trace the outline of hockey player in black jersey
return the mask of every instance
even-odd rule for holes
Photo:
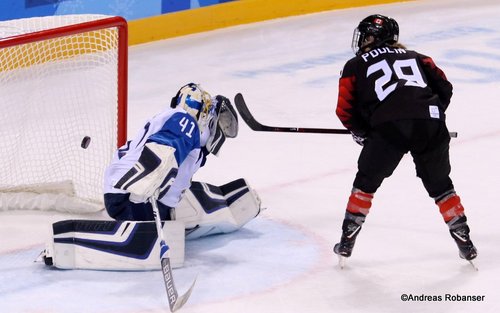
[[[410,151],[413,158],[417,173],[430,197],[434,199],[459,249],[459,256],[469,261],[477,257],[477,251],[469,236],[470,231],[460,198],[455,191],[450,175],[449,144],[450,138],[445,121],[445,113],[452,95],[452,86],[441,69],[436,66],[432,58],[407,49],[398,43],[399,27],[394,19],[377,14],[369,16],[360,22],[353,35],[352,47],[356,56],[351,59],[345,64],[339,83],[339,92],[336,113],[341,122],[352,134],[354,140],[363,147],[358,160],[358,169],[347,205],[340,242],[334,245],[334,252],[340,256],[342,261],[351,255],[354,244],[372,204],[373,196],[385,178],[390,177],[404,155]]]

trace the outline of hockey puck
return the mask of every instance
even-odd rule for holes
[[[91,141],[91,138],[88,136],[86,136],[82,139],[81,146],[83,149],[87,149]]]

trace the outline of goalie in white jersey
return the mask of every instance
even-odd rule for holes
[[[237,136],[238,124],[236,112],[227,98],[219,95],[213,98],[196,84],[191,83],[182,87],[172,99],[170,107],[149,120],[133,139],[117,150],[111,163],[105,171],[104,184],[104,202],[107,213],[116,221],[67,220],[54,223],[52,229],[52,239],[39,257],[48,265],[64,269],[133,270],[148,270],[159,269],[160,246],[153,243],[159,239],[151,202],[157,202],[161,220],[168,221],[163,224],[163,235],[168,239],[171,267],[183,266],[185,240],[216,234],[232,232],[239,229],[261,212],[261,202],[255,191],[241,178],[219,186],[192,180],[194,173],[203,165],[208,154],[217,155],[226,137],[233,138]]]
[[[198,235],[207,235],[202,230],[204,224],[210,224],[209,228],[213,229],[214,224],[219,224],[217,232],[227,232],[237,229],[260,212],[260,201],[242,179],[237,183],[227,184],[223,193],[218,187],[199,182],[189,194],[192,198],[178,208],[186,190],[190,189],[192,176],[204,164],[207,154],[211,153],[217,155],[226,137],[233,138],[237,136],[238,128],[237,115],[229,100],[219,95],[213,98],[197,84],[191,83],[182,87],[173,99],[169,108],[149,120],[135,138],[117,150],[111,163],[105,173],[104,199],[106,210],[111,217],[117,220],[154,221],[153,211],[149,199],[156,197],[161,220],[181,220],[186,223],[186,229],[199,230]],[[238,206],[237,210],[224,200],[224,195],[242,188],[246,187],[246,193],[251,194],[253,199],[253,213],[241,220],[239,211],[249,209]],[[217,221],[206,216],[216,211],[216,207],[230,211],[231,227],[227,228],[227,217],[219,217]],[[249,201],[243,201],[248,206]]]

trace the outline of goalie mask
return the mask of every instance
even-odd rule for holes
[[[174,108],[179,107],[183,108],[186,112],[195,118],[201,131],[204,129],[209,119],[211,113],[210,113],[213,109],[211,98],[211,96],[198,85],[199,84],[190,83],[180,88],[175,97],[172,98],[170,107]]]
[[[210,130],[210,135],[205,146],[208,151],[214,155],[218,155],[220,149],[225,141],[226,138],[235,138],[238,133],[238,120],[236,112],[231,104],[230,100],[223,96],[218,95],[211,101],[214,103],[215,113],[210,120],[208,126]]]

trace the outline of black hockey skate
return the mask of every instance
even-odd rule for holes
[[[351,213],[347,212],[342,226],[342,234],[341,239],[339,243],[335,244],[333,250],[339,257],[339,265],[343,268],[345,264],[345,258],[350,257],[355,244],[356,238],[360,231],[365,219],[365,215],[355,215]]]
[[[457,245],[459,250],[459,254],[460,258],[464,259],[470,262],[474,267],[477,271],[477,269],[471,261],[477,257],[477,250],[471,240],[469,235],[470,229],[467,224],[467,220],[466,216],[461,216],[449,222],[448,221],[449,230],[452,237],[455,241]]]
[[[352,251],[354,247],[356,237],[359,232],[361,228],[361,226],[353,223],[348,227],[350,228],[349,232],[343,232],[341,239],[339,243],[335,244],[334,248],[334,252],[339,255],[345,257],[350,257],[352,253]]]

